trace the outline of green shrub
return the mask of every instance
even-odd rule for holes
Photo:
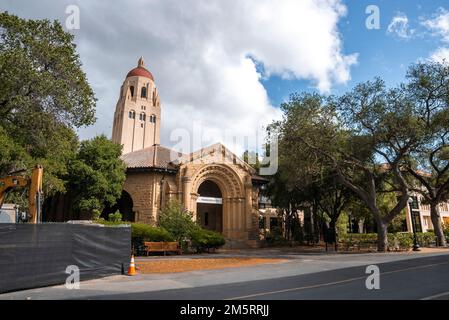
[[[369,247],[377,247],[377,233],[371,233],[369,234],[348,234],[340,235],[338,239],[339,243],[348,248],[352,246]],[[408,250],[412,247],[414,242],[413,233],[409,232],[403,232],[399,233],[388,233],[388,250]],[[420,246],[428,246],[434,243],[435,239],[435,234],[432,232],[427,232],[425,233],[417,233],[417,239]]]
[[[182,205],[177,201],[171,201],[161,212],[159,218],[159,226],[165,229],[178,241],[182,242],[189,237],[189,234],[197,228],[197,224],[193,221],[192,217],[192,213],[184,209]]]
[[[131,236],[136,239],[139,238],[145,241],[159,242],[162,241],[174,241],[173,237],[168,231],[163,228],[157,227],[142,223],[131,223]]]
[[[444,223],[443,226],[443,231],[445,235],[447,240],[449,241],[449,223]]]
[[[344,245],[348,246],[352,246],[356,245],[360,246],[377,245],[377,234],[375,233],[360,234],[356,233],[349,233],[345,234],[340,234],[338,237],[338,242]]]
[[[283,235],[282,229],[279,227],[273,227],[266,235],[265,239],[269,245],[278,246],[287,244],[288,242]]]
[[[133,250],[135,254],[140,254],[143,248],[145,241],[158,242],[165,242],[174,240],[173,236],[166,230],[163,228],[157,227],[142,223],[131,223],[131,241]]]
[[[388,236],[394,238],[395,238],[399,247],[399,249],[404,250],[409,250],[413,245],[413,235],[410,233],[399,233],[395,234],[392,234]]]
[[[425,247],[435,243],[435,233],[433,232],[426,232],[424,233],[417,233],[417,239],[420,246],[424,246]]]
[[[108,216],[108,220],[111,222],[118,223],[116,222],[121,222],[122,220],[122,215],[118,210],[114,213],[110,213]]]
[[[95,223],[113,227],[114,226],[128,225],[131,223],[127,222],[124,222],[120,220],[121,221],[114,221],[106,220],[103,218],[99,218],[99,219],[92,221]]]
[[[220,247],[225,244],[225,240],[223,236],[219,233],[212,231],[203,229],[198,227],[190,233],[191,246],[195,248],[197,252],[201,252],[208,251],[211,249],[215,249]]]
[[[99,220],[101,215],[101,214],[100,210],[96,209],[93,209],[92,212],[92,220]]]

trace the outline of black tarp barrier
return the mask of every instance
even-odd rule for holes
[[[122,273],[129,265],[131,250],[131,230],[130,226],[118,227],[108,227],[96,225],[61,223],[45,223],[43,224],[0,224],[0,292],[6,292],[15,290],[33,288],[51,285],[64,284],[69,276],[65,269],[72,264],[79,268],[80,281]]]

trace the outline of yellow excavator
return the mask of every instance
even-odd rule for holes
[[[32,170],[31,176],[29,177],[18,175],[9,175],[0,179],[0,209],[3,204],[5,199],[6,193],[14,189],[23,188],[28,188],[29,198],[28,196],[29,212],[28,222],[33,224],[40,223],[42,219],[42,188],[43,170],[42,166],[38,165]]]

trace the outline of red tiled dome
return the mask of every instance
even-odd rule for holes
[[[146,69],[142,67],[137,67],[133,69],[127,74],[127,77],[138,76],[145,77],[149,78],[154,81],[153,75]]]
[[[145,77],[149,78],[154,81],[153,75],[152,75],[150,71],[147,70],[144,66],[144,61],[142,57],[141,57],[138,62],[138,66],[130,71],[128,73],[126,77],[138,76]]]

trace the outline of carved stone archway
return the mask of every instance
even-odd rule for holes
[[[219,188],[221,192],[223,201],[223,227],[222,225],[223,234],[226,238],[236,240],[248,240],[248,230],[251,226],[251,193],[246,191],[251,189],[251,185],[247,186],[243,180],[231,166],[224,164],[203,164],[192,170],[194,168],[186,168],[184,177],[182,178],[183,184],[183,201],[185,206],[196,215],[198,192],[200,185],[207,180],[214,182]]]

